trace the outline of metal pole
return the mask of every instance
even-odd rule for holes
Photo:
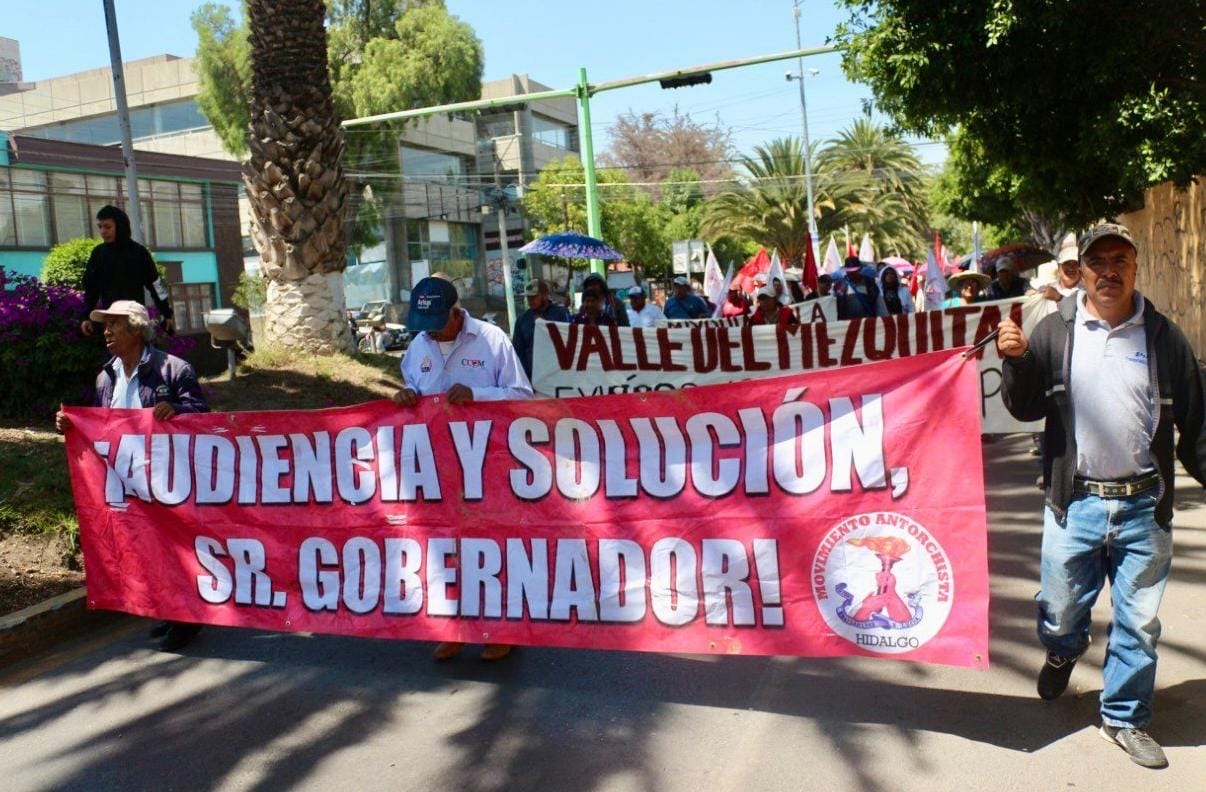
[[[118,118],[121,132],[123,157],[125,169],[127,199],[127,210],[131,223],[132,238],[141,243],[144,239],[139,198],[137,175],[124,79],[124,75],[116,17],[113,0],[103,0]]]
[[[806,190],[808,217],[808,228],[815,254],[819,239],[814,209],[814,193],[811,162],[811,153],[808,126],[805,92],[803,58],[797,57],[799,91],[802,119],[804,157],[806,184]],[[797,45],[797,49],[801,49],[800,15],[800,0],[794,0],[793,7]]]
[[[579,70],[578,95],[580,115],[580,155],[583,166],[586,198],[587,234],[597,239],[602,237],[601,222],[591,128],[591,121],[589,101],[591,90],[588,82],[586,69],[582,66]],[[602,259],[590,259],[590,267],[592,271],[605,276]]]
[[[506,218],[506,199],[502,192],[501,181],[501,165],[496,145],[492,140],[491,147],[494,164],[494,180],[500,244],[502,263],[504,292],[507,308],[508,330],[513,333],[517,319],[511,270],[509,260],[509,251],[507,237]],[[511,137],[512,143],[517,138]]]

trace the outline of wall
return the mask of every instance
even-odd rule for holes
[[[1120,216],[1118,220],[1130,229],[1139,251],[1137,285],[1138,289],[1183,330],[1200,359],[1206,359],[1206,227],[1206,177],[1199,175],[1199,181],[1183,191],[1168,183],[1150,189],[1146,192],[1144,209]]]

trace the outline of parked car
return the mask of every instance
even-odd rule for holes
[[[405,325],[396,323],[385,323],[382,341],[380,342],[385,350],[405,349],[410,341],[410,333]],[[374,323],[366,322],[358,327],[356,334],[357,347],[360,352],[372,352],[370,331]]]

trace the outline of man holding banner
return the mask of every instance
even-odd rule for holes
[[[1059,311],[1038,323],[1029,338],[1009,319],[1002,320],[996,346],[1004,358],[1003,395],[1007,407],[1018,420],[1046,419],[1044,454],[1045,507],[1037,631],[1048,653],[1037,682],[1039,697],[1053,700],[1064,692],[1075,664],[1088,647],[1091,609],[1108,577],[1113,610],[1100,699],[1101,736],[1123,748],[1134,762],[1146,767],[1165,767],[1168,762],[1160,746],[1145,730],[1151,719],[1160,624],[1157,614],[1171,565],[1175,426],[1181,435],[1175,453],[1192,477],[1206,485],[1206,442],[1203,373],[1183,333],[1135,290],[1137,249],[1127,228],[1107,222],[1083,235],[1079,247],[1083,293],[1059,303]]]
[[[420,396],[446,394],[448,403],[454,406],[479,401],[530,399],[533,391],[514,350],[504,333],[494,325],[474,319],[459,307],[459,295],[451,283],[440,278],[431,277],[421,280],[412,291],[408,325],[416,335],[401,362],[401,371],[405,384],[392,398],[399,406],[410,408],[417,404]],[[451,659],[462,650],[463,642],[442,642],[435,648],[434,657],[439,660]],[[506,657],[513,647],[502,644],[491,644],[486,646],[481,656],[483,660],[492,661]]]

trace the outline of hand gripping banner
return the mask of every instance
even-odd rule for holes
[[[89,606],[167,619],[256,628],[379,637],[676,652],[815,656],[860,655],[982,667],[987,665],[987,568],[976,365],[953,350],[841,369],[667,393],[451,405],[442,397],[426,397],[412,410],[381,402],[320,411],[193,414],[155,422],[149,410],[71,409],[67,448],[85,558]]]

